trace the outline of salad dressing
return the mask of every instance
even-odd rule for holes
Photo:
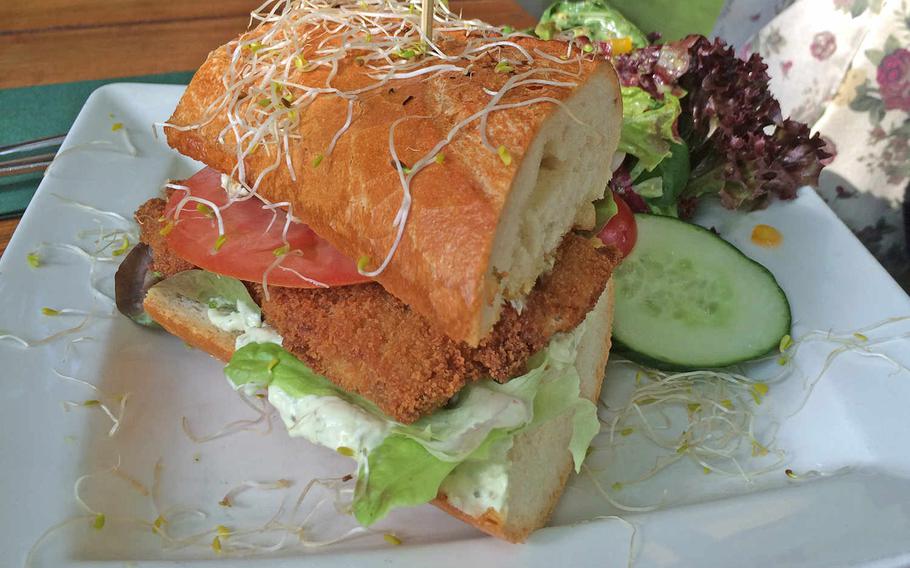
[[[751,235],[751,241],[758,246],[766,248],[777,248],[783,243],[783,235],[775,227],[765,224],[757,224],[753,229]]]

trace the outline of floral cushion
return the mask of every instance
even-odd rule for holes
[[[820,177],[820,194],[877,258],[906,288],[910,283],[910,265],[904,207],[910,174],[910,4],[905,0],[807,0],[772,2],[765,0],[728,0],[714,32],[736,46],[742,54],[758,51],[768,63],[772,90],[780,100],[783,112],[809,124],[825,138],[834,157]]]

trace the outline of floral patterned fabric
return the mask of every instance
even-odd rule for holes
[[[834,157],[821,175],[819,193],[875,256],[906,287],[910,282],[910,255],[907,248],[908,231],[904,217],[904,202],[910,178],[910,0],[728,0],[714,33],[736,46],[741,54],[758,51],[768,63],[772,90],[780,101],[784,114],[809,124],[825,138]]]

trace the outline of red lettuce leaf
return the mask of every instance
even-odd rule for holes
[[[812,135],[805,124],[783,119],[779,103],[770,92],[766,65],[756,53],[746,60],[737,58],[733,50],[720,40],[711,41],[701,36],[690,36],[677,42],[650,46],[613,59],[623,86],[637,86],[662,99],[665,93],[686,94],[682,98],[679,131],[690,147],[691,177],[683,196],[686,205],[680,207],[681,216],[694,209],[694,199],[707,194],[717,194],[727,208],[754,209],[765,207],[773,198],[793,199],[799,186],[816,184],[825,159],[829,157],[818,134]]]
[[[609,184],[609,188],[615,191],[619,194],[635,213],[644,213],[652,211],[643,197],[634,192],[632,188],[633,184],[629,171],[629,167],[625,163],[614,172]]]
[[[699,36],[691,36],[679,41],[661,45],[654,45],[634,50],[629,53],[614,57],[612,61],[623,87],[635,86],[643,89],[656,98],[662,99],[664,93],[670,92],[680,97],[683,93],[679,86],[680,78],[690,69],[691,61],[690,48]]]

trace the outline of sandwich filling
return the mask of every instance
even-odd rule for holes
[[[554,337],[546,349],[537,356],[532,370],[504,385],[489,380],[476,382],[463,390],[451,405],[411,425],[403,425],[377,413],[362,401],[347,399],[338,395],[301,395],[293,388],[272,384],[268,387],[268,400],[279,412],[289,433],[358,459],[358,490],[352,507],[359,522],[369,526],[393,508],[428,503],[442,490],[450,504],[473,516],[479,516],[491,510],[505,516],[510,464],[507,455],[515,435],[568,412],[575,414],[575,428],[570,449],[577,469],[581,464],[590,441],[599,430],[595,405],[579,394],[579,374],[574,366],[578,342],[584,331],[583,324],[572,332]],[[235,376],[229,364],[228,377]]]
[[[283,339],[282,345],[316,371],[344,389],[368,399],[390,417],[402,423],[411,423],[444,405],[466,385],[485,376],[504,382],[525,372],[528,358],[545,347],[555,334],[569,332],[579,325],[600,297],[618,259],[615,249],[601,246],[584,237],[570,233],[557,252],[554,267],[530,292],[520,313],[508,305],[492,333],[476,347],[452,340],[419,314],[375,283],[327,288],[304,289],[269,286],[268,298],[260,284],[246,284],[266,320]],[[142,241],[152,248],[153,269],[167,276],[198,267],[175,254],[162,232],[167,226],[162,219],[166,201],[154,198],[139,208],[136,217],[140,224]]]

